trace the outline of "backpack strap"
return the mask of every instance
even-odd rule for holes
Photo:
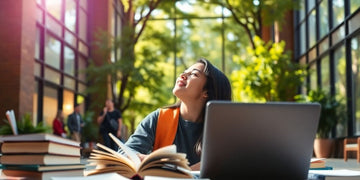
[[[173,144],[176,134],[178,125],[179,117],[179,112],[180,112],[179,108],[167,108],[165,109],[160,109],[157,125],[156,129],[155,140],[153,148],[153,151],[162,147]]]

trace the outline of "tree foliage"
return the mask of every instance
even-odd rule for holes
[[[306,73],[305,67],[301,66],[297,63],[291,61],[291,57],[289,52],[284,52],[285,43],[283,41],[279,43],[271,43],[273,42],[264,43],[259,37],[255,36],[253,40],[256,48],[254,49],[250,47],[247,48],[247,56],[235,56],[234,61],[238,63],[240,69],[232,72],[231,77],[235,99],[241,101],[288,101],[293,99],[297,92],[297,88],[301,85],[305,77]]]
[[[230,11],[233,18],[237,24],[244,28],[248,37],[253,48],[255,48],[255,43],[252,38],[255,36],[262,37],[262,27],[265,25],[270,25],[275,22],[281,22],[284,18],[285,12],[300,7],[300,1],[294,0],[241,0],[209,0],[209,2],[225,7],[226,9]],[[203,0],[207,2],[208,0]]]

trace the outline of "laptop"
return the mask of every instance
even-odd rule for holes
[[[209,101],[206,106],[203,142],[201,157],[200,177],[214,180],[221,179],[307,179],[310,162],[313,150],[313,144],[319,120],[320,112],[320,104],[316,103],[300,103],[282,102],[260,103],[238,103],[227,101]]]

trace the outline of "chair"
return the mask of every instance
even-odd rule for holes
[[[358,162],[360,162],[360,137],[356,138],[345,138],[344,141],[344,161],[347,161],[348,157],[347,158],[347,153],[350,151],[356,151],[357,161]]]

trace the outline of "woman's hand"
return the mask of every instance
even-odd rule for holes
[[[137,155],[140,159],[142,162],[148,155],[143,154],[139,153]]]

